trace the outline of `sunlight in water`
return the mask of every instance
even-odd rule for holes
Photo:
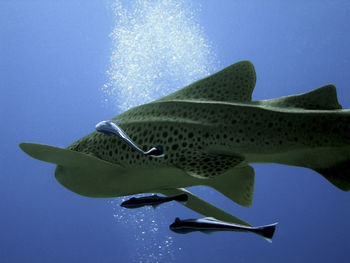
[[[195,18],[194,7],[186,0],[137,0],[133,1],[114,1],[113,10],[116,17],[116,24],[111,36],[113,43],[110,68],[108,72],[109,82],[103,89],[106,100],[117,106],[119,112],[164,96],[208,75],[215,70],[214,65],[214,59],[209,45],[203,34],[202,30]],[[174,245],[172,237],[166,234],[170,224],[160,212],[155,213],[152,208],[144,208],[129,210],[118,206],[123,200],[119,198],[111,202],[114,210],[114,215],[119,224],[130,229],[129,233],[135,233],[134,239],[135,253],[133,257],[133,262],[170,262],[174,260],[175,254],[183,248]]]
[[[110,82],[103,87],[106,100],[110,100],[117,106],[119,111],[145,103],[168,94],[193,82],[208,75],[213,69],[214,60],[208,42],[203,35],[203,31],[197,22],[189,1],[181,0],[138,0],[134,1],[116,1],[113,6],[113,10],[116,17],[116,25],[110,36],[113,42],[113,48],[110,68],[108,72]]]

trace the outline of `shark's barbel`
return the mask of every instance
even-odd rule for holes
[[[214,188],[233,201],[243,206],[251,206],[254,187],[254,171],[249,163],[276,163],[304,167],[318,172],[334,185],[345,191],[350,191],[350,111],[342,109],[337,99],[336,90],[333,85],[327,85],[307,93],[272,99],[257,101],[250,100],[256,81],[254,66],[249,62],[243,61],[232,65],[215,74],[194,83],[178,91],[153,102],[133,108],[115,117],[113,121],[118,120],[118,127],[144,152],[156,145],[162,145],[165,154],[164,158],[154,158],[140,153],[123,139],[117,136],[111,136],[95,131],[75,142],[65,149],[52,146],[29,143],[20,144],[21,149],[36,159],[57,164],[55,174],[56,178],[63,186],[76,193],[91,197],[112,197],[130,195],[141,193],[161,193],[168,196],[184,193],[188,194],[188,200],[184,205],[205,216],[211,216],[224,221],[245,225],[249,224],[196,197],[183,188],[198,185],[204,185]]]

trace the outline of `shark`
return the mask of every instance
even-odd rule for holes
[[[146,193],[159,193],[169,196],[184,194],[188,195],[188,201],[182,204],[205,217],[212,217],[222,221],[249,226],[249,223],[209,203],[193,194],[185,188],[201,185],[213,188],[234,202],[247,208],[252,205],[255,173],[251,163],[274,163],[311,169],[320,174],[336,187],[344,191],[350,191],[350,110],[342,108],[338,101],[335,86],[329,84],[306,93],[264,100],[252,101],[252,95],[256,82],[256,74],[253,64],[249,61],[240,61],[216,73],[195,82],[173,93],[152,102],[132,108],[111,119],[120,129],[119,138],[96,130],[64,148],[41,144],[25,142],[19,145],[24,152],[36,159],[55,164],[55,177],[59,183],[71,191],[84,196],[96,198],[107,198]],[[145,154],[148,149],[155,149],[157,157]],[[140,149],[129,146],[132,140]],[[162,148],[153,148],[156,144]]]

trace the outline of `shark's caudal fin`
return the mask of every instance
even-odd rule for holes
[[[159,100],[188,100],[219,101],[224,101],[231,102],[235,101],[242,102],[250,102],[252,94],[256,81],[256,75],[254,67],[252,63],[248,61],[241,61],[230,66],[206,78],[200,80],[184,88]]]
[[[299,108],[311,110],[335,110],[343,108],[338,102],[336,90],[335,86],[331,85],[327,85],[320,88],[313,90],[309,92],[297,95],[293,95],[279,98],[264,100],[258,102],[265,106],[277,107],[286,108]]]
[[[306,93],[273,99],[259,101],[258,103],[265,106],[285,108],[297,108],[309,110],[338,110],[343,108],[338,101],[336,87],[330,84]],[[312,166],[308,167],[324,176],[327,180],[340,189],[346,191],[350,191],[350,158],[348,150],[343,153],[339,153],[339,151],[335,150],[337,152],[315,152],[317,158],[327,164],[326,168],[316,168]]]

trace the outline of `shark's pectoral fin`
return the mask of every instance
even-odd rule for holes
[[[179,168],[183,170],[188,174],[194,177],[203,179],[216,177],[224,173],[231,168],[236,166],[241,163],[244,159],[243,157],[237,156],[218,154],[211,154],[203,151],[195,154],[187,153],[183,154],[187,157],[180,157],[178,162],[174,165]]]
[[[254,186],[254,176],[255,178],[254,169],[248,165],[244,167],[234,168],[229,170],[221,175],[211,179],[204,180],[204,184],[211,187],[215,189],[233,201],[243,206],[247,207],[251,206],[253,198]]]
[[[39,160],[55,164],[57,164],[55,175],[56,179],[64,186],[70,190],[81,195],[92,197],[108,197],[121,196],[129,194],[131,184],[126,183],[120,186],[120,182],[127,181],[128,183],[128,177],[124,175],[125,170],[118,165],[106,162],[91,155],[53,146],[33,143],[21,143],[20,148],[26,153],[32,157]],[[132,189],[136,192],[141,192],[143,189],[138,190]]]
[[[211,217],[215,217],[216,219],[224,221],[242,225],[251,226],[250,224],[224,211],[220,209],[201,199],[187,190],[182,188],[175,189],[161,189],[156,191],[165,195],[170,196],[182,194],[187,194],[189,200],[185,203],[180,203],[198,213],[204,216]]]
[[[95,157],[90,154],[88,154],[58,147],[43,144],[31,143],[21,143],[19,146],[25,153],[34,158],[43,161],[67,167],[84,167],[87,169],[96,169],[103,166],[103,169],[111,169],[122,168],[116,164],[112,164],[102,160]]]

